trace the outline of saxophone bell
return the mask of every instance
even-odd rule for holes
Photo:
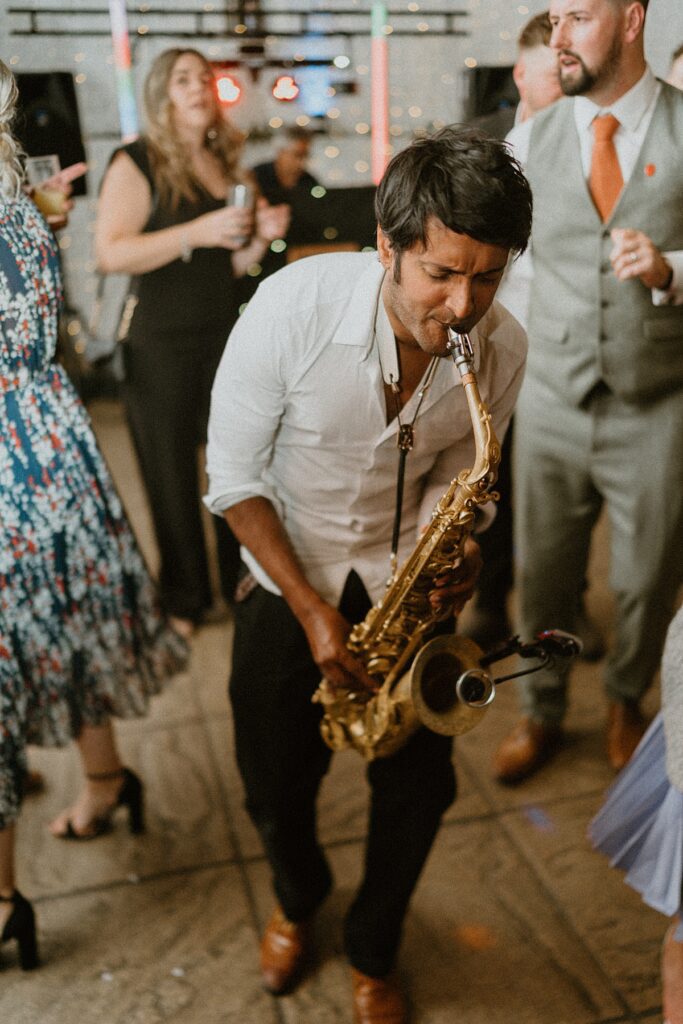
[[[495,697],[496,692],[493,678],[480,664],[483,653],[473,640],[457,635],[447,634],[435,637],[424,645],[417,655],[410,671],[410,694],[418,721],[430,729],[443,735],[461,735],[476,726]]]

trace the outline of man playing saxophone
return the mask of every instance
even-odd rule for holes
[[[393,525],[399,563],[409,554],[436,504],[458,472],[474,463],[472,427],[458,373],[449,356],[449,329],[471,337],[480,392],[498,438],[503,436],[521,384],[526,352],[525,333],[493,298],[509,258],[525,250],[531,225],[531,197],[527,181],[504,145],[475,130],[453,125],[411,145],[392,160],[377,191],[378,253],[332,253],[296,262],[264,281],[232,332],[214,383],[208,447],[209,509],[225,517],[241,543],[246,574],[238,590],[230,695],[233,708],[237,756],[250,815],[259,832],[272,869],[277,906],[260,944],[263,984],[274,994],[292,991],[309,950],[312,918],[332,886],[330,869],[316,837],[315,798],[332,754],[319,735],[321,708],[310,701],[322,674],[332,686],[358,690],[375,686],[345,645],[350,629],[382,595],[388,578]],[[363,882],[345,919],[344,940],[352,971],[355,1024],[405,1024],[406,1001],[390,976],[407,906],[445,811],[456,795],[451,738],[419,727],[401,749],[368,765],[371,807]],[[480,563],[477,541],[468,536],[459,563],[435,581],[430,602],[456,614],[472,593]],[[396,515],[398,436],[406,447],[400,517]]]

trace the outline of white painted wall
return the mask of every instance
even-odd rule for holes
[[[547,0],[453,0],[453,6],[471,12],[463,22],[471,34],[467,39],[441,35],[437,18],[421,36],[389,36],[392,139],[397,148],[407,144],[415,130],[461,119],[466,88],[467,61],[489,66],[514,62],[516,35],[529,17],[547,7]],[[90,167],[90,196],[77,200],[69,228],[61,236],[67,282],[72,303],[87,315],[94,287],[91,242],[98,182],[117,140],[118,122],[111,43],[108,38],[65,36],[18,36],[10,32],[29,17],[6,16],[10,0],[0,0],[0,55],[18,71],[74,71],[76,78],[80,115]],[[370,122],[370,38],[354,36],[349,40],[337,39],[269,40],[267,56],[292,58],[298,51],[306,56],[331,57],[344,52],[351,60],[349,71],[337,73],[339,79],[356,78],[357,93],[333,98],[339,116],[326,119],[327,134],[316,137],[310,169],[327,185],[369,184],[370,138],[364,127]],[[670,53],[683,39],[683,0],[651,0],[646,35],[647,55],[656,74],[666,75]],[[302,111],[294,104],[284,105],[271,98],[270,89],[277,72],[268,68],[254,85],[247,74],[239,74],[247,87],[247,97],[232,111],[235,122],[244,129],[260,132],[275,115],[291,121]],[[188,45],[188,40],[156,37],[151,33],[134,36],[137,91],[155,54],[170,45]],[[239,36],[219,41],[199,37],[192,42],[212,60],[229,60],[238,57]],[[52,24],[61,29],[84,27],[86,17],[77,13],[86,0],[35,0],[41,7],[72,8],[74,15],[52,16]],[[164,0],[164,25],[180,31],[188,27],[187,19],[173,12],[183,8],[203,9],[205,0]],[[360,14],[369,10],[372,0],[309,0],[311,9],[356,6]],[[244,160],[248,165],[268,157],[273,148],[268,141],[248,142]],[[282,12],[283,28],[292,22],[286,15],[288,0],[263,0],[263,9]],[[88,0],[87,7],[106,6],[103,0]],[[390,4],[407,12],[409,0]],[[30,6],[28,0],[11,0],[13,6]],[[437,5],[421,0],[423,8]]]

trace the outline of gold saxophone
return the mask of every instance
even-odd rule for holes
[[[346,645],[378,685],[377,693],[334,688],[324,678],[312,698],[323,705],[322,737],[334,751],[352,746],[369,761],[395,753],[421,724],[446,736],[464,733],[475,726],[496,694],[492,678],[478,664],[483,653],[473,641],[451,634],[426,639],[445,614],[434,610],[428,600],[436,579],[457,566],[463,555],[465,543],[473,529],[476,509],[481,504],[499,497],[490,490],[496,482],[501,447],[492,427],[490,414],[482,402],[473,368],[473,353],[470,338],[449,330],[449,349],[460,373],[474,432],[476,457],[474,467],[459,474],[436,505],[431,522],[403,567],[391,577],[383,598],[352,631]]]

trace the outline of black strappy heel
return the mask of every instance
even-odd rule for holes
[[[25,971],[32,970],[39,966],[39,960],[37,944],[35,916],[32,905],[16,888],[11,897],[0,896],[0,902],[11,903],[13,907],[12,911],[4,926],[0,939],[0,944],[13,939],[17,941],[19,952],[20,967]]]
[[[91,830],[86,833],[77,833],[70,819],[67,823],[66,832],[58,834],[57,838],[78,841],[86,841],[97,838],[110,832],[113,827],[112,816],[117,807],[127,807],[130,833],[136,835],[144,832],[144,798],[142,782],[136,774],[128,768],[124,767],[113,772],[92,774],[88,774],[86,778],[91,781],[106,781],[116,778],[123,778],[123,784],[115,803],[107,813],[94,819]]]

